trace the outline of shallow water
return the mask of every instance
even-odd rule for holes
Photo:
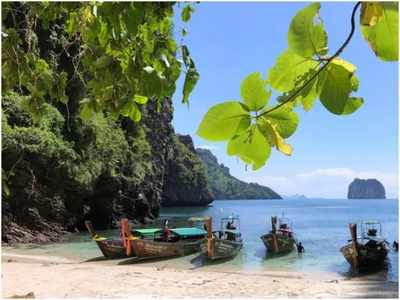
[[[219,218],[233,214],[240,216],[242,236],[244,240],[244,246],[241,252],[235,259],[219,264],[206,267],[215,269],[224,268],[246,270],[269,270],[331,272],[347,276],[349,272],[349,266],[339,251],[340,247],[346,244],[350,236],[347,223],[365,220],[379,220],[382,224],[383,236],[391,243],[398,238],[398,200],[389,199],[385,200],[309,199],[306,200],[224,200],[214,201],[212,205],[204,208],[198,207],[183,207],[165,208],[161,210],[161,218],[170,218],[185,219],[189,216],[211,215],[214,220],[214,229],[219,229]],[[260,236],[270,230],[270,215],[282,216],[282,213],[292,221],[296,237],[304,245],[306,252],[299,256],[296,252],[278,257],[272,257],[267,255]],[[12,251],[27,254],[57,255],[71,258],[88,259],[101,256],[96,244],[92,242],[88,234],[83,233],[73,236],[69,242],[49,245],[35,246],[20,246]],[[162,261],[163,266],[169,266],[187,268],[194,268],[201,267],[204,261],[195,255]],[[379,276],[391,281],[398,281],[398,253],[391,250],[388,259],[387,270],[379,272]],[[118,231],[114,230],[103,233],[118,237]]]

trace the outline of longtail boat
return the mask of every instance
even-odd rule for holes
[[[154,229],[139,229],[131,231],[129,226],[121,226],[121,234],[125,242],[125,246],[127,253],[134,253],[136,257],[143,259],[147,259],[173,257],[191,254],[200,250],[200,245],[203,241],[205,237],[206,231],[202,229],[194,227]]]
[[[351,235],[351,239],[348,244],[340,249],[340,250],[345,258],[354,269],[358,270],[376,268],[383,265],[389,251],[388,243],[382,236],[382,227],[380,223],[376,221],[363,221],[361,224],[361,236],[357,238],[357,224],[349,224],[349,227]]]
[[[205,223],[207,230],[207,241],[201,244],[201,249],[202,253],[205,254],[208,259],[212,260],[229,259],[235,257],[240,251],[243,245],[243,242],[239,231],[240,227],[240,219],[236,217],[231,216],[231,217],[221,219],[221,230],[217,231],[212,231],[212,217],[205,218]]]
[[[120,258],[127,257],[125,248],[122,240],[120,239],[110,239],[103,236],[98,235],[95,231],[92,225],[91,221],[85,221],[85,225],[87,229],[91,235],[93,240],[96,242],[104,257],[109,258]]]
[[[266,247],[268,252],[275,254],[280,254],[287,253],[291,252],[294,248],[295,242],[294,234],[292,228],[291,221],[287,218],[278,218],[274,215],[271,219],[272,229],[269,233],[264,235],[260,237]]]

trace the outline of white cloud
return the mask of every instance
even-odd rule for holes
[[[303,173],[295,174],[288,176],[277,176],[265,175],[244,177],[242,179],[248,182],[256,182],[263,185],[269,186],[277,192],[283,195],[303,194],[309,197],[340,198],[346,198],[348,185],[355,178],[367,179],[370,178],[375,178],[382,182],[385,187],[387,197],[393,198],[397,198],[398,192],[398,177],[396,173],[386,173],[378,171],[358,171],[347,168],[327,168],[323,169],[318,169]]]
[[[210,145],[201,145],[196,148],[198,148],[210,150],[214,150],[218,149],[218,147]]]
[[[319,169],[312,171],[296,175],[297,177],[302,178],[309,178],[323,176],[331,176],[346,177],[346,178],[354,176],[354,172],[350,169],[346,168],[329,168],[327,169]]]

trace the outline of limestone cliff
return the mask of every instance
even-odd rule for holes
[[[375,179],[360,179],[356,178],[349,186],[348,191],[348,199],[385,199],[386,197],[385,193],[385,189],[382,183]]]
[[[236,178],[231,175],[228,167],[218,163],[217,158],[212,153],[212,152],[206,149],[197,148],[196,151],[200,158],[205,164],[207,171],[208,184],[215,199],[281,199],[281,196],[268,187],[260,185],[256,183],[246,183]]]
[[[206,171],[204,165],[197,155],[193,145],[192,138],[188,135],[177,135],[174,139],[173,147],[171,149],[170,158],[168,162],[167,172],[165,178],[165,186],[162,197],[162,206],[204,206],[212,202],[213,198],[208,188]]]
[[[112,49],[115,45],[107,44],[107,54],[94,48],[77,33],[73,40],[66,27],[72,19],[57,14],[65,9],[62,5],[53,6],[28,5],[18,2],[10,3],[3,17],[3,27],[9,29],[14,34],[3,34],[12,38],[27,64],[22,68],[35,69],[38,75],[20,76],[18,57],[10,59],[17,63],[2,79],[3,88],[9,84],[2,92],[2,242],[42,242],[58,240],[67,232],[82,230],[85,219],[91,219],[96,229],[113,228],[120,217],[127,217],[132,221],[144,223],[158,216],[164,190],[180,190],[180,185],[185,184],[184,189],[197,191],[189,199],[194,202],[203,204],[208,192],[201,171],[190,167],[189,160],[194,167],[197,163],[191,158],[182,161],[185,165],[185,177],[190,178],[189,186],[179,180],[172,182],[166,179],[167,174],[175,174],[170,168],[177,167],[173,160],[180,159],[184,147],[176,137],[171,123],[173,112],[171,97],[174,92],[174,83],[167,80],[154,90],[165,90],[162,94],[148,90],[145,95],[164,95],[157,100],[150,97],[148,102],[140,107],[142,119],[138,123],[114,113],[138,91],[126,91],[119,86],[120,78],[116,78],[115,84],[102,88],[88,83],[94,74],[103,70],[107,76],[122,76],[118,69],[129,68]],[[137,79],[129,78],[129,82],[137,82],[147,90],[147,74],[140,75],[141,65],[154,66],[146,50],[146,60],[142,62],[142,55],[132,57],[129,67],[138,73]],[[111,92],[102,104],[94,104],[84,122],[80,117],[84,102],[98,94]],[[97,64],[107,57],[107,66],[90,70],[84,54],[89,48],[91,55],[98,56]],[[172,13],[171,4],[155,5],[148,10],[160,16]],[[60,75],[59,84],[50,80],[47,66]],[[186,201],[186,192],[175,192],[174,202]],[[160,38],[148,36],[149,43],[162,52],[162,48],[153,43]],[[160,74],[156,76],[174,79],[175,75]],[[167,21],[162,40],[169,35]],[[112,31],[103,30],[105,41]],[[3,57],[9,56],[6,48],[2,49]],[[69,16],[75,16],[81,9],[73,5],[77,10]],[[131,42],[125,47],[136,48],[135,43]],[[141,43],[136,52],[143,52]],[[99,93],[87,93],[95,88]],[[174,48],[173,43],[167,43],[169,48]],[[34,79],[35,83],[31,84],[25,82]],[[170,73],[178,72],[171,67]],[[10,66],[8,61],[3,66]]]
[[[90,219],[96,228],[113,228],[120,217],[126,217],[135,222],[145,223],[158,216],[161,200],[164,194],[166,204],[205,205],[211,201],[205,178],[205,172],[195,154],[177,138],[171,125],[172,115],[172,105],[170,99],[164,99],[160,112],[155,103],[148,103],[142,110],[143,118],[139,124],[124,118],[116,120],[110,117],[99,117],[88,123],[82,122],[78,116],[72,114],[68,117],[55,106],[47,105],[48,110],[38,124],[33,122],[32,117],[22,109],[22,97],[17,94],[10,94],[3,97],[2,140],[3,181],[2,220],[2,241],[11,243],[16,242],[45,242],[58,240],[67,232],[84,230],[83,223],[85,219]]]

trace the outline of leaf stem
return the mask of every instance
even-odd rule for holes
[[[294,100],[297,95],[311,82],[326,68],[333,59],[339,56],[349,43],[351,40],[354,34],[355,30],[355,14],[357,10],[361,3],[361,0],[354,5],[351,17],[351,30],[348,36],[344,42],[338,50],[332,56],[328,58],[323,60],[325,62],[316,73],[312,76],[297,90],[286,99],[282,102],[268,110],[265,111],[258,116],[259,117],[263,116],[271,112],[276,110],[286,104]]]

